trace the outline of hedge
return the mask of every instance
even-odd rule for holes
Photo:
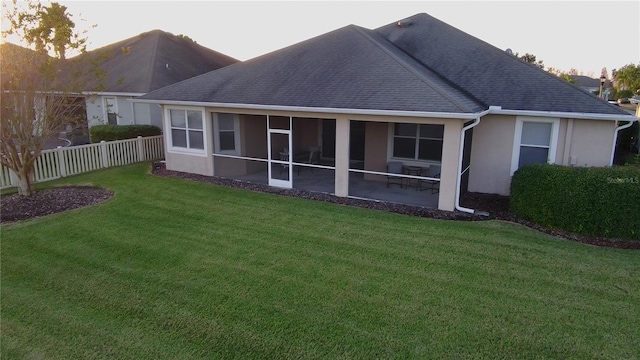
[[[161,135],[162,131],[159,127],[152,125],[95,125],[90,128],[91,139],[92,143],[97,143],[101,141],[111,141],[135,138],[139,136],[144,136],[142,137]]]
[[[583,235],[627,239],[640,240],[640,168],[633,166],[627,166],[600,168],[571,167],[543,164],[537,164],[520,168],[514,175],[511,183],[510,202],[511,212],[517,216],[549,228],[561,229]]]

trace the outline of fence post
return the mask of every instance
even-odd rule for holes
[[[17,187],[19,183],[18,178],[14,171],[11,169],[7,168],[7,169],[9,172],[9,176],[10,186],[14,186]]]
[[[100,151],[102,159],[102,164],[104,168],[108,168],[109,166],[108,155],[106,142],[103,140],[101,141],[100,142]]]
[[[141,162],[146,160],[144,154],[144,149],[142,136],[138,136],[137,139],[138,157],[138,162]]]
[[[67,175],[66,162],[64,157],[63,148],[59,145],[56,150],[56,154],[58,165],[58,166],[60,177],[66,177]]]

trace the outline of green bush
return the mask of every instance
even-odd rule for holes
[[[159,127],[152,125],[96,125],[90,128],[91,142],[93,143],[97,143],[101,141],[111,141],[135,138],[139,136],[147,137],[150,136],[162,135],[162,131]]]
[[[640,240],[640,168],[631,166],[600,168],[571,167],[543,164],[522,167],[514,174],[511,184],[510,204],[511,210],[515,215],[546,227],[560,229],[584,235]]]
[[[616,99],[625,98],[630,98],[634,95],[632,90],[621,90],[616,93]]]

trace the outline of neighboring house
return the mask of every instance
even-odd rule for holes
[[[460,191],[468,191],[509,195],[511,175],[524,164],[544,162],[575,166],[610,166],[617,132],[623,122],[636,121],[635,117],[571,84],[426,14],[417,15],[373,30],[351,25],[256,58],[230,66],[151,92],[132,101],[137,104],[157,104],[163,107],[166,148],[166,167],[171,170],[238,179],[255,179],[275,187],[297,188],[311,177],[324,181],[330,192],[338,196],[382,198],[385,192],[404,192],[415,200],[429,192],[386,185],[368,193],[363,191],[373,184],[386,184],[388,162],[402,162],[410,176],[405,181],[439,180],[439,192],[420,204],[446,210],[474,211],[459,206]],[[290,155],[321,147],[322,161],[311,165]]]
[[[133,124],[150,124],[162,127],[162,117],[160,109],[157,105],[139,103],[133,104],[130,99],[171,84],[238,62],[238,60],[197,44],[190,39],[159,30],[153,30],[81,55],[97,61],[97,65],[105,72],[106,78],[92,81],[86,86],[86,110],[89,127],[98,124],[128,125]]]
[[[592,78],[587,76],[581,75],[571,75],[571,78],[576,82],[573,84],[577,86],[592,94],[598,95],[600,88],[600,78]],[[607,79],[604,85],[604,89],[611,89],[611,82]]]
[[[601,80],[582,75],[571,75],[570,77],[575,81],[574,84],[579,87],[590,93],[596,94],[599,90],[600,85],[600,81]]]

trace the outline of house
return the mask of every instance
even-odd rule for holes
[[[177,36],[161,30],[153,30],[86,53],[82,57],[96,61],[99,68],[104,72],[105,77],[88,81],[85,89],[88,127],[98,124],[126,125],[131,124],[149,124],[162,127],[162,116],[159,106],[141,103],[132,103],[130,99],[171,84],[238,62],[236,59],[202,46],[183,36]]]
[[[574,84],[579,87],[592,94],[599,95],[600,88],[601,84],[599,78],[592,78],[587,76],[581,75],[571,75],[571,79],[574,79]],[[603,90],[611,89],[612,85],[610,79],[605,79],[605,84],[604,82]],[[608,100],[608,97],[605,97],[605,100]],[[602,95],[608,94],[606,92]]]
[[[525,164],[545,162],[575,166],[611,166],[617,131],[637,118],[567,82],[424,13],[371,30],[351,25],[247,61],[228,66],[154,91],[135,99],[133,103],[156,104],[163,106],[167,168],[171,170],[261,182],[278,187],[316,190],[322,187],[337,196],[389,199],[447,210],[474,211],[459,206],[460,192],[467,191],[508,195],[512,173]],[[403,163],[402,186],[388,183],[388,163]],[[308,155],[319,149],[321,160],[313,163]],[[435,189],[421,185],[437,182]]]

